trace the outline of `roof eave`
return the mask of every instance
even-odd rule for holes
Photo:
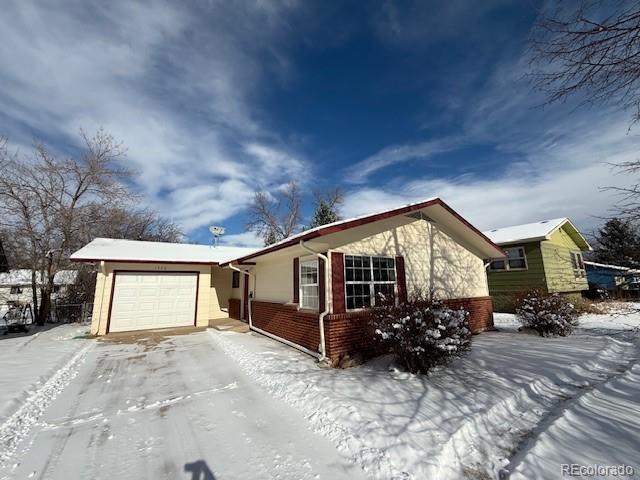
[[[300,235],[283,242],[248,255],[224,262],[220,262],[220,266],[226,266],[230,264],[239,264],[258,257],[299,244],[302,241],[307,241],[334,233],[388,218],[413,212],[435,205],[439,205],[487,243],[488,245],[498,256],[489,255],[488,258],[501,258],[506,256],[503,250],[480,231],[439,198],[434,198],[424,202],[408,205],[376,214],[371,215],[350,220],[338,225],[332,225]]]

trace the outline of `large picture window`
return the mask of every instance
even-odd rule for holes
[[[525,270],[527,269],[527,262],[525,252],[523,247],[514,247],[510,248],[504,248],[504,250],[507,255],[507,259],[496,260],[492,261],[490,267],[491,271]]]
[[[396,295],[396,281],[395,262],[394,258],[383,257],[361,256],[345,255],[345,274],[346,306],[348,310],[370,307],[380,303],[381,299],[380,293],[387,299],[393,299]]]
[[[319,295],[318,272],[318,260],[311,260],[309,261],[300,262],[300,307],[304,308],[317,310],[319,306]]]

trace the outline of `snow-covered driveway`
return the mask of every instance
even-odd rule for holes
[[[169,337],[160,342],[124,343],[82,340],[86,345],[76,355],[82,356],[66,370],[75,372],[67,380],[67,386],[42,411],[36,410],[15,450],[0,468],[0,478],[39,478],[67,480],[72,478],[115,479],[242,479],[249,478],[316,479],[363,478],[363,472],[339,454],[329,440],[310,431],[307,423],[298,411],[267,395],[255,385],[221,349],[209,331]]]

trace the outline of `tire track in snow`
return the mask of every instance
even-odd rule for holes
[[[263,371],[261,367],[262,363],[255,354],[243,347],[225,339],[224,335],[234,335],[234,333],[218,333],[208,330],[210,336],[223,349],[224,353],[234,359],[245,373],[257,381],[259,385],[274,397],[284,401],[302,413],[309,422],[313,431],[331,440],[340,452],[347,455],[366,472],[376,478],[395,480],[406,480],[412,478],[408,473],[396,468],[391,459],[385,450],[369,447],[361,437],[353,432],[346,426],[336,421],[331,411],[344,409],[354,417],[360,417],[355,407],[348,405],[332,405],[331,410],[319,407],[314,398],[317,393],[314,388],[306,384],[301,391],[294,391],[287,375]]]
[[[498,472],[501,480],[508,479],[510,475],[522,462],[541,436],[575,404],[584,398],[610,383],[628,375],[637,364],[639,359],[637,353],[626,361],[617,363],[621,368],[614,370],[609,370],[603,378],[592,383],[582,386],[578,386],[572,395],[562,398],[549,410],[545,414],[536,425],[522,435],[520,441],[514,450],[514,453],[510,456],[508,465]],[[624,358],[624,354],[619,356]]]
[[[595,387],[601,385],[622,374],[632,367],[633,361],[629,365],[626,354],[633,349],[633,343],[607,338],[607,346],[600,351],[596,358],[582,364],[569,364],[569,369],[574,371],[576,378],[567,378],[566,381],[554,382],[548,378],[536,379],[517,390],[512,394],[499,400],[490,407],[470,415],[468,419],[457,428],[441,446],[431,475],[435,478],[457,478],[465,466],[503,476],[506,469],[512,471],[512,460],[536,432],[541,433],[554,421],[561,416],[554,417],[554,413],[573,399],[577,399]],[[486,438],[492,438],[494,442],[486,442]]]
[[[32,428],[54,400],[78,374],[78,368],[93,345],[93,341],[82,348],[62,367],[54,374],[39,388],[30,394],[23,402],[22,406],[0,426],[0,468],[4,467],[15,453],[20,442],[27,437]]]

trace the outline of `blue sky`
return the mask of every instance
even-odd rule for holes
[[[573,102],[540,108],[542,99],[531,91],[524,77],[528,69],[526,41],[540,5],[535,1],[359,2],[244,2],[206,1],[151,3],[122,0],[95,3],[79,1],[9,2],[0,17],[0,131],[21,149],[28,149],[34,138],[43,139],[60,152],[74,149],[80,128],[90,131],[102,126],[128,147],[127,162],[140,173],[134,185],[151,207],[180,223],[192,242],[209,242],[208,224],[226,226],[226,243],[255,244],[257,239],[243,231],[246,207],[256,189],[274,193],[291,179],[297,180],[310,198],[313,188],[340,185],[348,192],[342,213],[349,217],[439,195],[479,228],[485,229],[568,215],[587,233],[597,226],[616,198],[601,187],[626,185],[630,180],[613,172],[608,164],[637,158],[638,132],[628,129],[630,114],[610,108],[576,109]]]

